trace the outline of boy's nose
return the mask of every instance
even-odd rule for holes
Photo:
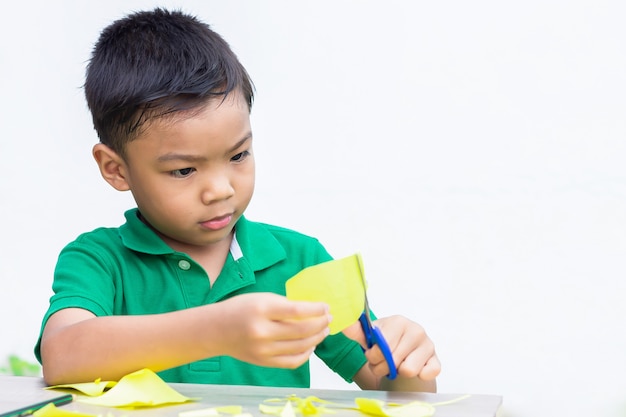
[[[209,204],[213,202],[227,199],[233,196],[235,191],[228,176],[222,175],[210,175],[205,182],[204,188],[202,192],[202,202],[205,204]]]

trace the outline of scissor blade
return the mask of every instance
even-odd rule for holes
[[[388,379],[392,380],[396,378],[397,374],[396,366],[389,346],[386,340],[378,328],[374,327],[371,320],[368,300],[367,295],[367,284],[365,279],[363,263],[360,254],[356,254],[359,271],[363,285],[364,293],[364,312],[361,317],[365,316],[366,324],[361,320],[360,320],[366,336],[366,342],[369,349],[374,345],[378,345],[389,367],[390,372],[387,376]],[[364,329],[367,324],[368,329]]]
[[[367,294],[367,284],[364,273],[364,268],[362,259],[361,255],[358,253],[356,254],[359,273],[363,285],[364,297],[364,311],[366,319],[370,329],[372,328],[372,324],[370,315],[370,311],[368,299]]]

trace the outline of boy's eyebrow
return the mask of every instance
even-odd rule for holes
[[[208,158],[204,156],[189,155],[185,154],[173,153],[169,153],[159,156],[157,159],[158,162],[166,162],[175,160],[179,160],[190,162],[202,162],[207,160]],[[249,132],[240,140],[233,146],[228,150],[229,153],[234,151],[244,144],[244,143],[252,138],[252,134],[253,133]]]
[[[234,151],[244,144],[244,143],[252,138],[252,134],[253,133],[249,132],[247,134],[232,147],[229,150],[229,152],[233,152]]]
[[[157,159],[158,162],[166,162],[170,161],[179,160],[190,162],[194,162],[205,161],[208,159],[203,156],[188,155],[184,154],[172,153],[167,153],[167,154],[159,156]]]

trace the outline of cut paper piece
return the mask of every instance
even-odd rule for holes
[[[420,401],[415,401],[403,404],[388,402],[382,400],[360,397],[355,398],[356,407],[350,406],[346,406],[321,399],[313,396],[302,398],[292,395],[285,398],[276,398],[268,399],[259,405],[259,410],[264,414],[269,414],[281,417],[310,416],[319,416],[323,414],[329,414],[336,413],[339,409],[356,410],[364,414],[377,417],[430,417],[434,415],[436,410],[434,406],[443,406],[458,402],[471,396],[464,395],[454,399],[442,402],[435,403],[431,403]],[[281,403],[281,405],[270,405],[270,403]]]
[[[101,396],[90,398],[78,399],[77,401],[88,404],[112,407],[141,407],[154,406],[192,401],[192,399],[182,395],[166,384],[159,376],[149,369],[144,369],[127,375],[122,378],[115,386]]]
[[[295,417],[295,412],[291,403],[291,401],[287,401],[283,409],[280,413],[280,417]]]
[[[117,383],[114,381],[102,381],[98,377],[94,382],[90,383],[84,383],[66,384],[50,386],[45,389],[74,389],[86,395],[91,396],[98,396],[102,394],[107,388],[113,387]]]
[[[366,414],[374,416],[391,417],[429,417],[434,415],[437,407],[455,403],[470,397],[470,395],[465,395],[446,401],[434,403],[430,403],[421,401],[414,401],[406,404],[390,403],[386,403],[381,400],[366,398],[355,398],[356,409]]]
[[[418,401],[412,402],[402,405],[389,405],[381,400],[365,398],[356,398],[355,401],[358,410],[368,415],[380,417],[429,417],[434,415],[435,411],[435,407],[429,403]]]
[[[50,403],[36,411],[33,414],[34,417],[99,417],[92,414],[88,414],[72,411],[62,409],[55,406],[54,404]]]
[[[238,405],[234,405],[232,406],[226,406],[216,407],[194,410],[187,411],[179,413],[179,417],[203,417],[220,416],[224,414],[232,415],[230,416],[235,417],[243,417],[247,415],[247,413],[243,413],[243,407]]]
[[[327,407],[328,406],[334,404],[329,401],[323,400],[315,396],[311,396],[304,398],[302,398],[292,395],[285,398],[276,398],[268,399],[259,405],[259,409],[262,413],[274,415],[281,417],[293,417],[298,414],[305,416],[317,416],[326,413],[335,413],[335,411]],[[284,403],[280,405],[271,405],[267,403],[277,403]]]
[[[215,407],[219,414],[220,413],[235,415],[243,414],[243,410],[242,406],[236,405],[232,405],[230,406],[225,406]]]
[[[292,300],[325,302],[329,307],[332,318],[330,325],[330,334],[336,334],[358,321],[359,317],[364,310],[365,286],[359,263],[360,255],[356,254],[347,257],[318,264],[304,269],[292,277],[286,283],[286,297]]]

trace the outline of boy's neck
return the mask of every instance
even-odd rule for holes
[[[186,254],[205,269],[212,286],[221,272],[228,256],[233,238],[234,230],[225,238],[213,244],[206,246],[196,246],[180,244],[180,242],[171,241],[171,239],[163,238],[166,243],[173,249]]]
[[[230,250],[234,237],[234,229],[230,232],[226,238],[212,244],[204,246],[190,245],[179,242],[164,235],[154,228],[150,224],[139,212],[139,219],[153,229],[166,244],[174,250],[186,254],[204,268],[212,286],[223,268]]]

